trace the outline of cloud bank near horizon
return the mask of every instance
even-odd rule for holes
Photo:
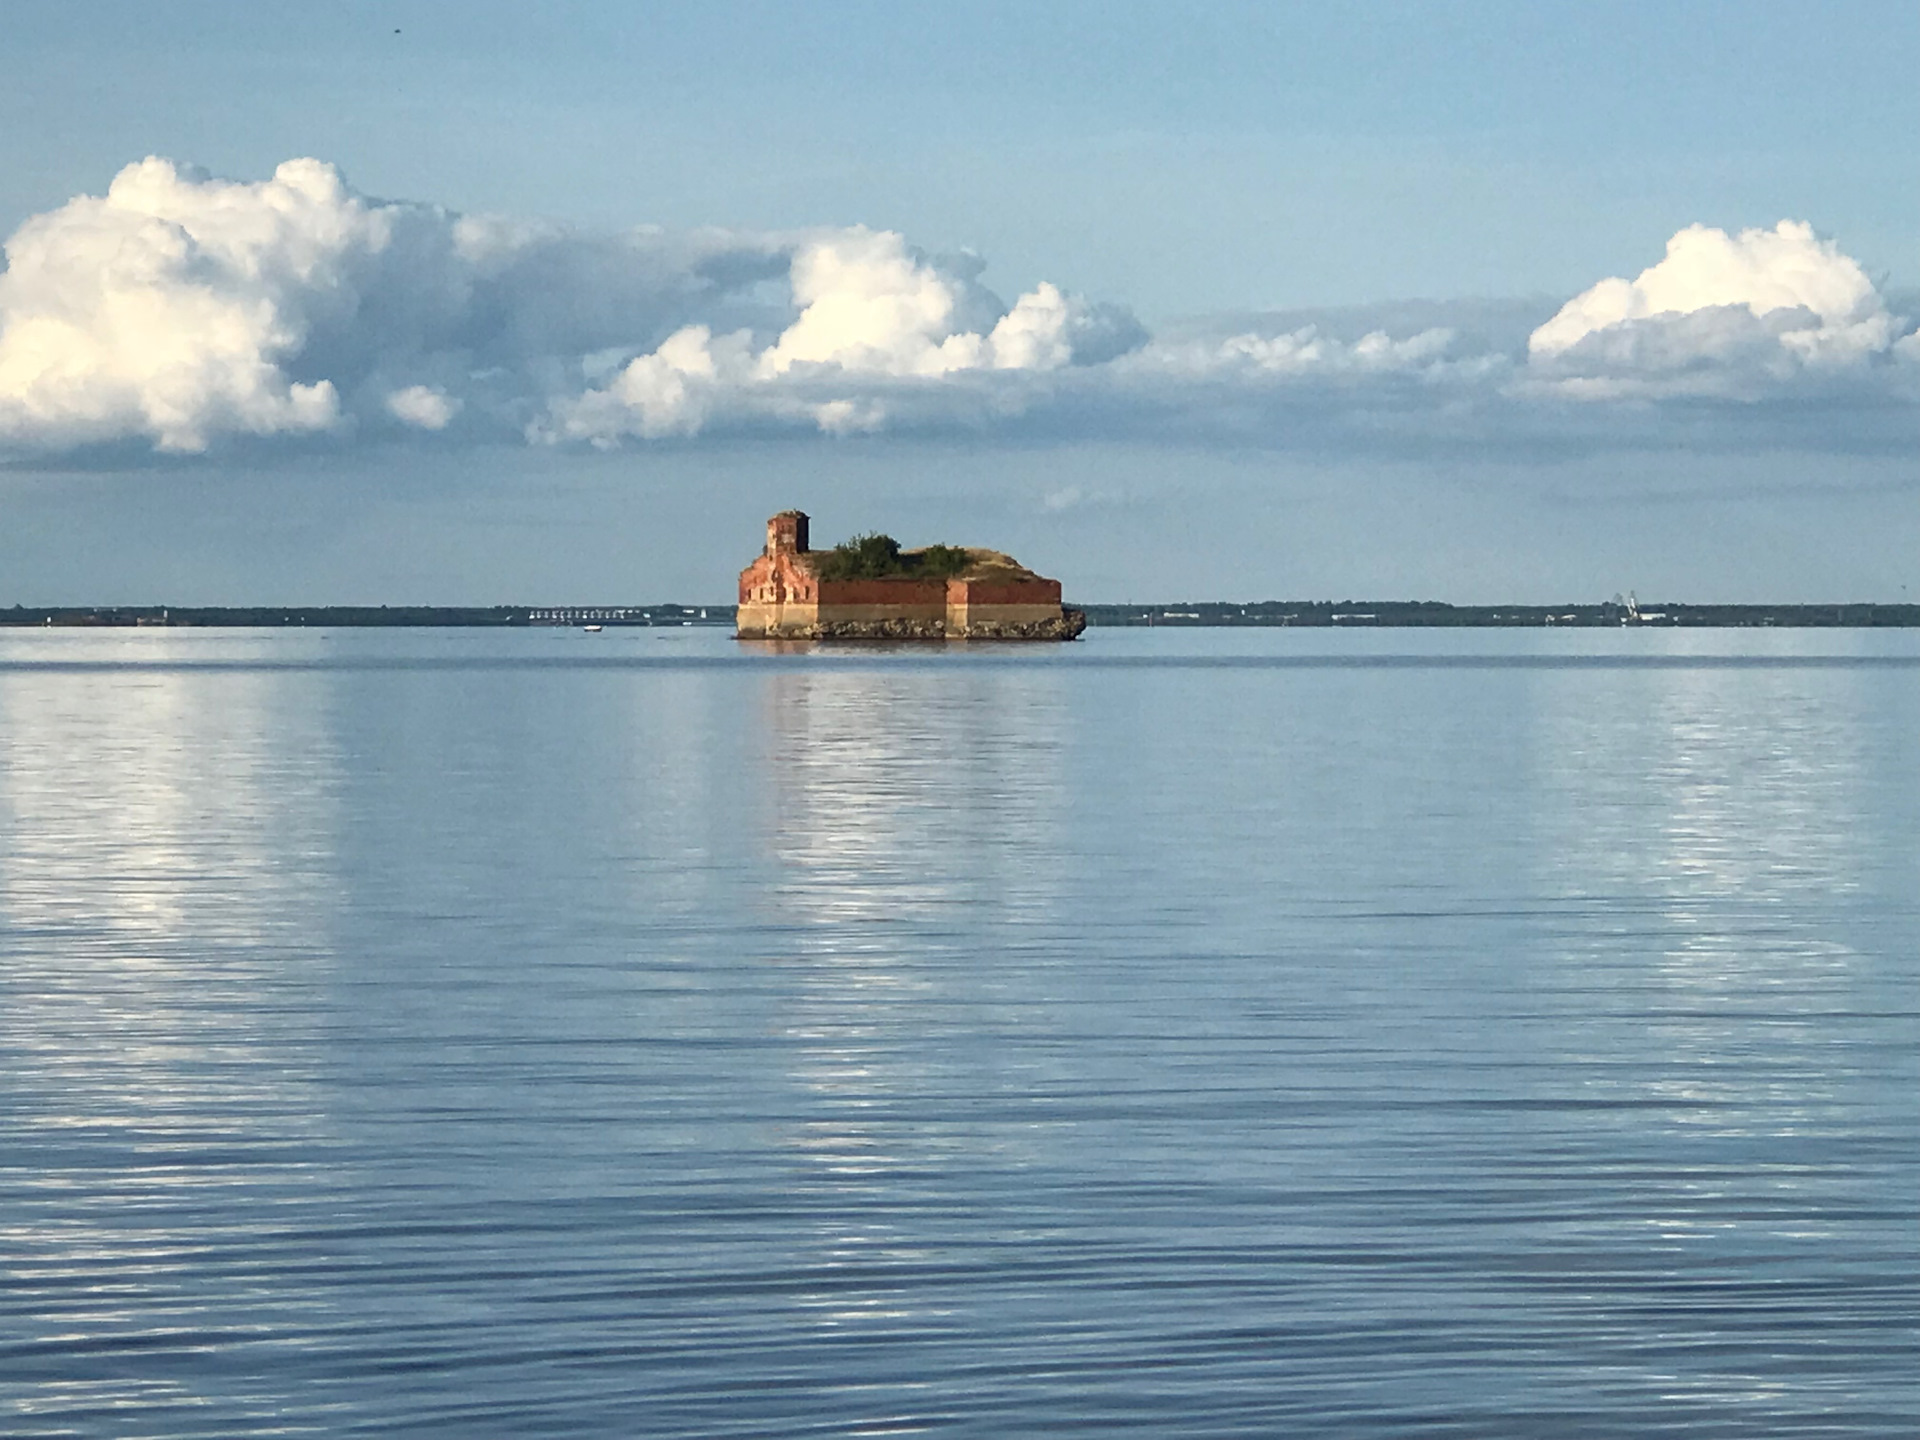
[[[1908,415],[1920,401],[1920,335],[1858,262],[1799,220],[1736,233],[1690,224],[1635,279],[1604,278],[1534,326],[1523,344],[1491,342],[1468,325],[1269,318],[1152,337],[1129,311],[1039,280],[1009,303],[981,284],[978,257],[927,255],[896,233],[856,227],[776,233],[636,231],[611,236],[362,196],[321,160],[288,160],[265,182],[227,182],[152,157],[125,168],[106,190],[27,220],[8,241],[0,286],[0,451],[18,458],[129,444],[160,454],[195,454],[238,441],[333,445],[415,437],[428,442],[614,446],[733,433],[1165,436],[1285,445],[1370,436],[1525,444],[1547,435],[1650,437],[1675,406],[1695,423],[1704,402],[1723,432],[1779,435],[1776,399],[1803,415],[1838,406]]]

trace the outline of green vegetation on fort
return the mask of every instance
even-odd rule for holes
[[[813,553],[810,557],[818,578],[835,581],[892,578],[946,579],[959,574],[968,568],[973,559],[965,548],[936,544],[914,551],[904,551],[893,537],[879,533],[857,535],[827,551]]]

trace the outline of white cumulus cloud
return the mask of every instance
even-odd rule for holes
[[[43,450],[143,438],[159,450],[200,451],[229,436],[331,435],[448,432],[461,416],[460,436],[598,443],[692,435],[717,425],[800,426],[837,435],[883,428],[899,413],[938,424],[945,379],[964,374],[1036,375],[1113,358],[1146,338],[1130,315],[1042,283],[1007,306],[980,284],[977,258],[930,259],[898,234],[855,227],[793,235],[641,230],[595,237],[543,222],[452,214],[432,205],[374,200],[351,190],[334,167],[313,159],[287,161],[266,182],[225,182],[154,157],[125,168],[103,196],[83,196],[27,222],[8,240],[0,288],[0,446]],[[1011,391],[994,400],[1003,413],[1024,408]],[[973,414],[978,397],[954,392],[954,403]]]
[[[548,414],[530,427],[530,438],[552,442],[585,440],[605,448],[628,435],[651,439],[695,434],[703,427],[726,386],[741,387],[753,377],[749,332],[742,330],[716,340],[708,326],[694,324],[674,332],[655,351],[632,359],[603,387],[551,401]]]
[[[1403,372],[1423,369],[1444,358],[1454,339],[1453,331],[1435,327],[1398,340],[1383,331],[1371,331],[1349,344],[1321,334],[1316,326],[1307,326],[1295,331],[1269,336],[1247,333],[1226,338],[1209,359],[1220,365],[1239,365],[1261,371],[1295,374],[1339,372]]]
[[[337,445],[409,435],[415,443],[594,445],[678,441],[715,433],[1023,433],[1300,445],[1544,444],[1555,434],[1591,444],[1643,442],[1671,417],[1705,411],[1660,401],[1708,399],[1728,435],[1824,423],[1811,405],[1776,414],[1744,402],[1775,395],[1834,397],[1897,431],[1920,398],[1920,339],[1857,261],[1801,221],[1736,233],[1690,225],[1638,277],[1602,279],[1545,319],[1532,302],[1424,302],[1199,320],[1156,339],[1127,311],[1040,280],[1006,302],[984,284],[977,256],[928,254],[899,233],[858,227],[763,233],[638,228],[613,235],[362,196],[321,160],[289,160],[264,181],[227,181],[153,157],[126,167],[106,189],[27,220],[7,241],[0,279],[0,459],[116,442],[191,453],[227,443]]]
[[[1574,298],[1529,337],[1529,357],[1539,371],[1562,382],[1563,392],[1599,397],[1661,393],[1738,394],[1758,382],[1788,380],[1805,371],[1828,372],[1860,364],[1889,351],[1900,325],[1864,268],[1804,222],[1783,219],[1775,228],[1729,232],[1695,223],[1670,238],[1665,257],[1632,280],[1609,277]]]
[[[385,216],[344,193],[335,171],[314,161],[289,161],[268,181],[250,185],[213,182],[183,174],[166,160],[150,159],[122,170],[104,197],[84,197],[29,221],[6,243],[7,270],[0,278],[0,435],[67,442],[147,435],[163,450],[198,451],[219,431],[271,434],[324,429],[339,419],[337,389],[324,377],[302,383],[283,367],[306,344],[321,313],[336,304],[354,260],[384,250],[393,237]]]
[[[387,410],[396,418],[409,425],[429,431],[443,430],[461,410],[462,402],[433,387],[422,385],[414,385],[391,393],[386,400]]]
[[[156,157],[126,167],[102,196],[81,196],[22,225],[8,241],[0,288],[0,445],[41,450],[142,438],[161,451],[198,452],[226,436],[351,435],[365,422],[439,432],[467,410],[483,417],[473,433],[514,436],[580,373],[583,357],[617,347],[630,356],[702,316],[737,324],[776,323],[787,311],[755,298],[756,286],[784,275],[791,244],[776,237],[645,231],[586,237],[554,225],[454,215],[432,205],[374,200],[351,191],[335,168],[312,158],[288,161],[261,183],[221,181]]]
[[[944,271],[911,251],[900,234],[856,228],[803,245],[792,261],[791,282],[799,317],[759,359],[762,376],[777,376],[801,364],[832,365],[850,373],[933,376],[979,367],[985,357],[985,339],[968,325],[993,308],[992,298],[979,291],[971,276]]]
[[[809,422],[826,434],[867,433],[884,427],[894,412],[887,398],[915,401],[908,408],[924,411],[927,393],[911,389],[967,372],[1047,372],[1077,363],[1097,363],[1136,346],[1145,334],[1127,312],[1086,302],[1045,281],[1007,307],[977,283],[978,261],[938,262],[911,248],[901,234],[856,228],[811,237],[794,251],[790,269],[792,300],[798,314],[768,345],[756,351],[747,329],[716,339],[705,326],[679,331],[653,352],[636,357],[609,383],[578,396],[557,398],[528,431],[534,439],[612,444],[627,436],[690,435],[719,418]]]

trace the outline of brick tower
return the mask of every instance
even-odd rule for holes
[[[772,516],[767,523],[767,537],[766,552],[767,556],[805,554],[809,552],[809,518],[803,511],[787,510]]]

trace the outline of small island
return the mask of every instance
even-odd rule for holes
[[[1062,641],[1076,638],[1086,626],[1085,613],[1061,605],[1061,582],[1040,576],[997,550],[940,545],[905,551],[889,535],[860,535],[828,551],[809,549],[809,516],[793,509],[769,518],[765,551],[740,574],[736,636],[743,639],[874,640],[995,640]]]

